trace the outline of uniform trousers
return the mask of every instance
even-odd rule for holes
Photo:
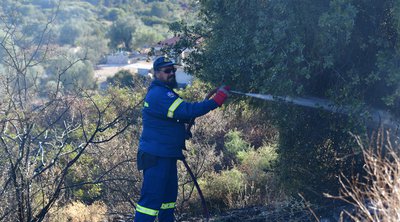
[[[143,172],[143,182],[141,190],[141,196],[136,207],[135,222],[153,222],[158,217],[159,222],[174,222],[174,212],[178,191],[177,160],[177,158],[157,157],[139,152],[138,155],[138,169],[143,168],[139,163],[145,165]]]

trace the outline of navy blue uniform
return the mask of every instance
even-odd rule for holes
[[[182,149],[185,149],[185,139],[186,135],[185,126],[191,119],[201,116],[218,107],[218,104],[213,100],[208,100],[201,102],[189,103],[184,101],[171,89],[163,82],[155,79],[150,86],[144,102],[144,107],[142,111],[143,121],[143,129],[139,144],[138,162],[147,159],[147,166],[143,169],[144,180],[141,193],[141,197],[137,205],[135,219],[136,222],[153,221],[158,216],[160,222],[174,221],[173,213],[177,196],[178,188],[177,168],[176,165],[177,159],[183,158]]]

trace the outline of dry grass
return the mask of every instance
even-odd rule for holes
[[[355,207],[355,212],[350,212],[344,211],[341,215],[347,214],[355,221],[374,221],[396,222],[400,221],[400,158],[398,152],[399,147],[392,144],[389,133],[388,132],[385,136],[383,132],[379,132],[376,137],[371,139],[371,141],[368,145],[364,145],[359,137],[356,137],[359,144],[362,150],[365,162],[364,169],[366,173],[363,178],[354,177],[351,180],[342,176],[340,180],[342,187],[341,195],[337,197],[326,195],[329,197],[341,199],[351,204]]]
[[[50,213],[48,219],[45,221],[52,222],[100,222],[107,221],[107,217],[106,215],[107,209],[106,205],[100,202],[96,202],[91,205],[86,205],[81,202],[77,201],[78,202],[73,202],[67,205],[54,210]]]

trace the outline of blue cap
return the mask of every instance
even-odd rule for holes
[[[168,58],[166,57],[160,57],[156,59],[153,64],[153,68],[156,72],[158,70],[162,67],[173,66],[177,64],[175,63]]]

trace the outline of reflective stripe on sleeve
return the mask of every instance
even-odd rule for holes
[[[157,216],[159,212],[158,210],[155,210],[141,206],[142,205],[137,204],[136,207],[136,211],[147,215],[153,216]]]
[[[183,101],[181,98],[177,98],[172,104],[170,107],[169,107],[167,116],[170,118],[173,118],[174,114],[174,112],[177,108]]]
[[[162,210],[170,209],[174,209],[176,206],[176,202],[172,202],[168,203],[163,203],[161,207]]]

